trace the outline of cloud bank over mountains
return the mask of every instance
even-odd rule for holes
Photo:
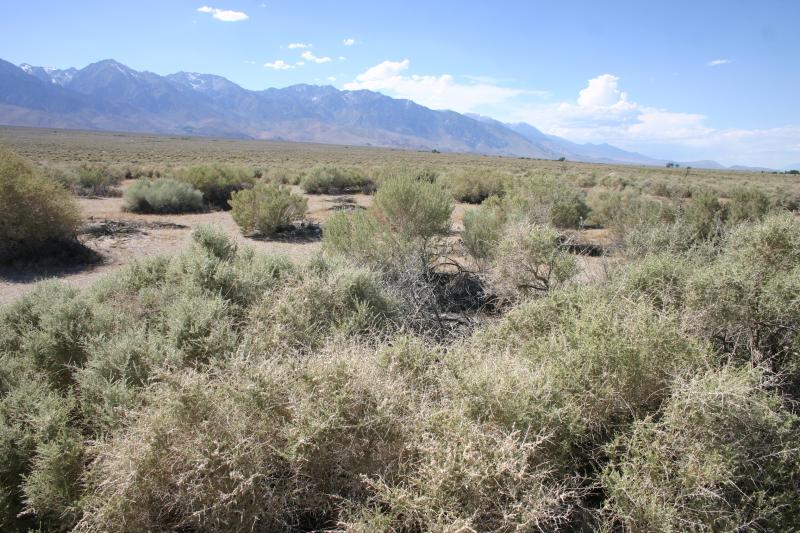
[[[616,144],[630,150],[644,151],[668,159],[672,153],[682,159],[713,158],[741,164],[781,166],[800,157],[800,125],[760,129],[715,128],[709,125],[709,117],[702,114],[664,109],[638,102],[622,88],[622,79],[611,73],[604,73],[588,80],[586,86],[577,90],[574,101],[547,101],[548,91],[515,88],[488,78],[469,76],[462,82],[452,74],[422,75],[409,73],[412,61],[404,59],[400,61],[386,60],[357,75],[353,81],[344,84],[345,89],[366,89],[383,92],[391,96],[410,99],[434,109],[451,109],[458,112],[488,114],[504,122],[524,122],[533,124],[546,133],[579,142]],[[708,62],[709,67],[731,63],[726,58]]]

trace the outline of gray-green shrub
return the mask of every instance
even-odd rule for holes
[[[503,230],[508,218],[503,202],[497,197],[490,197],[479,207],[465,212],[463,219],[464,230],[462,236],[463,243],[471,255],[478,259],[491,259],[502,235]]]
[[[511,181],[511,176],[487,169],[475,168],[463,168],[445,173],[439,180],[443,187],[448,190],[456,201],[477,204],[481,203],[490,196],[500,196],[504,194],[506,185]]]
[[[373,212],[378,220],[386,224],[395,232],[408,238],[425,240],[437,235],[447,234],[450,229],[450,218],[453,208],[452,200],[446,192],[437,184],[419,180],[406,176],[401,176],[387,179],[383,182],[375,196]]]
[[[585,193],[567,181],[549,177],[535,176],[533,177],[523,177],[519,179],[509,194],[510,208],[523,214],[532,222],[542,224],[549,224],[559,228],[578,228],[585,220],[590,211],[585,199]]]
[[[151,181],[145,178],[141,178],[131,185],[124,193],[125,210],[142,213],[175,213],[196,212],[204,209],[203,196],[201,192],[193,188],[189,184],[166,178],[159,178]]]
[[[307,209],[307,200],[301,196],[291,192],[287,187],[274,183],[260,183],[253,188],[239,191],[232,194],[230,201],[232,216],[244,233],[256,233],[266,236],[272,235],[284,227],[303,218]]]
[[[0,147],[0,263],[27,258],[40,258],[57,253],[74,245],[77,233],[81,223],[79,208],[68,192],[60,185],[38,175],[32,165],[20,157]]]
[[[730,199],[727,207],[728,221],[732,224],[748,221],[757,221],[763,219],[773,207],[773,203],[769,196],[761,189],[754,187],[750,187],[740,186],[733,189],[730,195]]]
[[[494,269],[492,273],[493,284],[499,293],[513,299],[524,295],[541,295],[558,286],[577,274],[578,270],[575,258],[561,248],[560,234],[551,227],[536,225],[523,221],[506,226],[493,256]]]
[[[210,207],[225,210],[229,209],[229,202],[234,192],[252,187],[256,182],[254,170],[237,166],[218,164],[212,165],[199,165],[178,170],[173,173],[174,179],[188,184],[201,192],[205,201]]]
[[[631,431],[620,436],[606,449],[611,460],[602,473],[603,487],[608,496],[604,507],[611,523],[627,530],[670,531],[680,530],[709,531],[757,530],[778,531],[796,528],[800,520],[800,493],[787,481],[796,477],[800,467],[800,453],[796,445],[800,427],[798,419],[782,406],[781,399],[763,387],[760,374],[756,369],[726,367],[677,380],[661,417],[649,417],[635,423]]]
[[[307,194],[335,194],[361,192],[371,192],[374,187],[374,182],[368,177],[356,169],[343,168],[330,165],[323,165],[312,168],[301,180],[300,185]]]

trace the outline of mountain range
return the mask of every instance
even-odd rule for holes
[[[605,144],[577,144],[556,136],[548,135],[526,123],[507,124],[485,117],[427,108],[409,100],[392,98],[369,90],[343,91],[331,86],[301,85],[255,91],[245,89],[223,77],[214,75],[183,72],[162,76],[146,71],[136,71],[112,59],[97,62],[80,69],[59,69],[22,64],[18,66],[0,59],[0,123],[8,125],[278,140],[462,152],[549,159],[662,166],[667,162]],[[713,161],[689,166],[724,168]]]

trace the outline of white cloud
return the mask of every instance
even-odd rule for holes
[[[424,75],[405,75],[404,72],[409,69],[410,60],[406,59],[402,61],[385,61],[358,75],[354,81],[345,84],[344,88],[350,90],[366,89],[376,91],[384,91],[394,96],[409,99],[426,106],[437,109],[450,109],[462,112],[472,111],[481,106],[499,103],[524,93],[525,91],[483,83],[458,84],[450,74],[444,74],[440,76]]]
[[[326,79],[331,82],[335,82],[337,78],[334,76],[330,76]]]
[[[628,95],[618,88],[619,77],[609,74],[604,74],[588,81],[587,86],[579,92],[576,101],[513,107],[503,120],[529,122],[547,133],[564,137],[577,142],[605,142],[666,159],[692,160],[697,159],[715,159],[727,164],[738,164],[779,167],[800,157],[800,125],[754,130],[732,128],[716,129],[707,124],[708,118],[703,114],[669,111],[631,101]]]
[[[248,15],[243,12],[219,9],[208,6],[202,6],[196,10],[197,12],[211,14],[216,19],[225,22],[236,22],[248,20]]]
[[[312,44],[308,43],[290,43],[288,46],[289,49],[307,49],[312,47]]]
[[[619,78],[610,74],[603,74],[589,81],[588,86],[580,91],[577,101],[578,105],[585,107],[595,107],[612,106],[627,101],[627,94],[618,90],[618,82]]]
[[[356,42],[355,39],[351,38],[347,38],[343,40],[343,44],[346,46],[352,46],[357,43]]]
[[[286,70],[296,68],[282,60],[279,59],[271,62],[264,63],[264,67],[269,68],[275,70]]]
[[[732,61],[728,59],[714,59],[716,60],[709,61],[706,65],[710,67],[714,67],[727,64],[730,64]]]
[[[307,50],[300,55],[304,60],[320,64],[330,62],[331,58],[326,56],[318,57],[311,52]]]
[[[339,55],[338,60],[342,61],[346,60],[346,57],[344,56],[340,56]]]
[[[305,65],[305,62],[303,61],[297,61],[294,65],[301,66]]]

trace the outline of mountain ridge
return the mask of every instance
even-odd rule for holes
[[[329,86],[298,84],[279,89],[248,90],[221,76],[183,71],[163,76],[147,71],[137,71],[113,59],[100,60],[81,69],[60,69],[22,64],[17,66],[0,59],[0,123],[12,125],[123,131],[359,145],[421,150],[432,150],[551,159],[567,158],[574,161],[661,165],[667,162],[608,145],[579,144],[545,133],[526,123],[507,124],[490,118],[444,110],[433,110],[409,100],[397,99],[369,90],[348,91]]]

